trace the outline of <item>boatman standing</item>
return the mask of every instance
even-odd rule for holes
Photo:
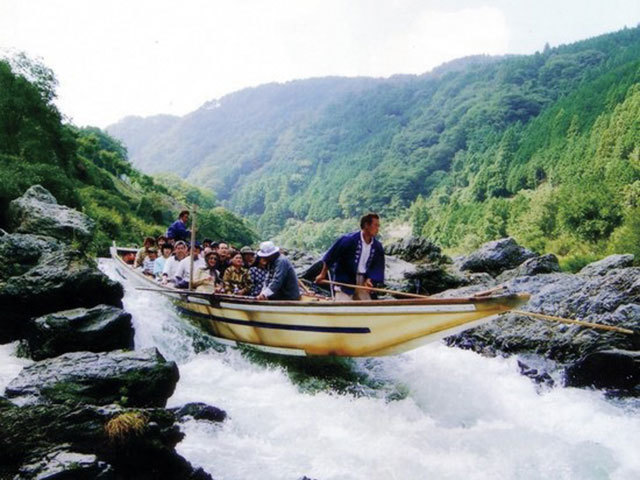
[[[189,217],[189,210],[184,210],[180,212],[178,219],[168,228],[166,233],[166,237],[176,242],[181,240],[186,242],[190,240],[191,232],[186,227]]]
[[[323,256],[323,267],[321,272],[314,281],[319,284],[326,279],[328,270],[335,271],[335,282],[372,287],[376,284],[382,284],[384,280],[385,259],[383,246],[375,237],[378,233],[380,225],[380,217],[375,213],[368,213],[361,218],[360,223],[361,230],[340,237]],[[336,293],[335,297],[337,301],[360,300],[371,300],[370,291],[363,289],[356,289],[340,286],[335,288]]]

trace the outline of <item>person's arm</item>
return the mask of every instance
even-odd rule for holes
[[[335,263],[339,257],[343,249],[344,237],[342,237],[337,240],[334,243],[327,251],[323,257],[323,266],[320,274],[315,277],[315,283],[318,284],[325,280],[327,276],[328,271],[331,265]]]

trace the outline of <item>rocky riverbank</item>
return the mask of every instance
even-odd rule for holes
[[[488,243],[466,257],[448,259],[423,239],[408,240],[389,249],[396,255],[417,262],[417,269],[406,274],[405,289],[422,293],[446,297],[457,297],[502,286],[505,293],[530,293],[532,298],[522,310],[640,331],[640,267],[635,267],[633,255],[614,255],[588,265],[576,274],[561,272],[557,259],[553,254],[539,255],[524,248],[509,237]],[[540,382],[552,382],[549,373],[529,366],[526,358],[537,357],[552,361],[553,367],[562,370],[565,386],[595,387],[616,395],[640,396],[640,336],[599,330],[547,321],[512,313],[503,315],[485,325],[445,339],[448,344],[476,351],[486,355],[519,355],[522,372]]]
[[[224,421],[226,414],[217,408],[201,404],[191,404],[175,409],[164,408],[179,379],[178,367],[174,362],[166,361],[156,349],[134,351],[132,317],[122,310],[123,287],[101,273],[86,252],[94,231],[94,223],[81,213],[60,205],[43,187],[33,186],[20,198],[13,201],[9,209],[9,225],[12,233],[0,231],[0,304],[4,312],[0,322],[0,343],[20,340],[22,353],[35,361],[10,382],[0,398],[0,478],[41,479],[47,478],[154,479],[210,479],[210,474],[194,467],[174,450],[183,436],[178,425],[185,418],[214,422]]]

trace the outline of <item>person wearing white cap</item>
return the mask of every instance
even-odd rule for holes
[[[265,241],[260,244],[260,248],[257,253],[258,257],[264,258],[268,261],[269,275],[265,287],[256,299],[261,300],[300,300],[300,292],[298,284],[298,279],[292,264],[284,255],[281,255],[279,247],[275,246],[273,242],[269,241]]]

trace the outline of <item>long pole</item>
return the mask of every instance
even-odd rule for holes
[[[423,295],[409,293],[380,288],[364,286],[365,285],[356,285],[333,281],[324,280],[319,283],[326,284],[342,286],[350,288],[359,289],[395,295],[401,295],[414,298],[423,298],[421,299],[431,298],[431,297]]]
[[[190,267],[189,286],[189,290],[192,290],[193,282],[193,274],[194,274],[193,270],[194,264],[193,253],[195,244],[196,234],[196,215],[197,205],[193,206],[192,222],[191,229],[190,252]]]

